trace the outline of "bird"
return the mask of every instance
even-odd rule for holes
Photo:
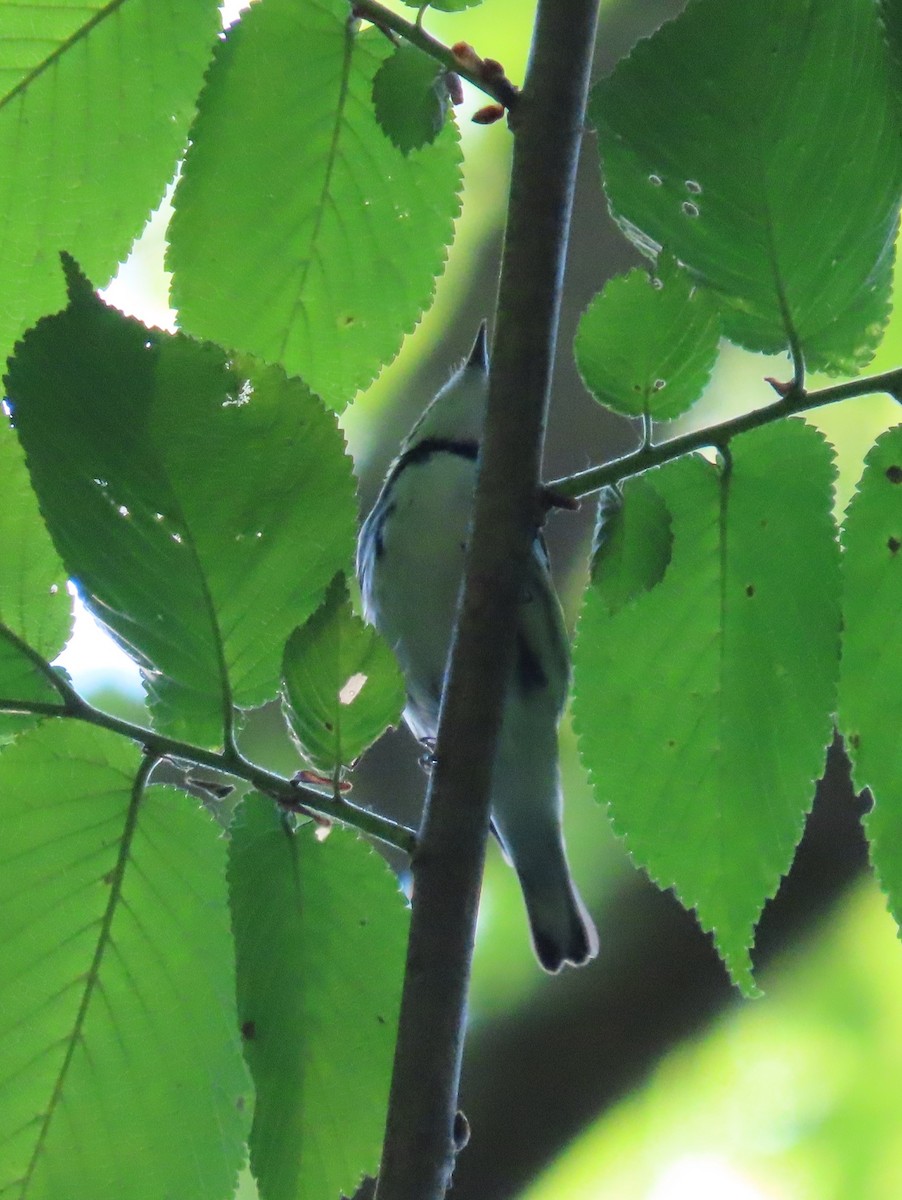
[[[482,323],[470,353],[424,410],[402,446],[359,533],[356,562],[364,614],[394,649],[407,687],[404,720],[416,738],[433,751],[471,521],[489,376],[486,322]],[[597,955],[598,934],[570,874],[562,828],[562,795],[558,759],[558,726],[566,703],[570,677],[569,644],[541,533],[537,529],[516,614],[515,663],[505,694],[491,789],[491,829],[519,878],[536,958],[545,970],[555,974],[566,964],[580,966]]]

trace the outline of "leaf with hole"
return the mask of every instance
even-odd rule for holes
[[[64,313],[43,319],[18,347],[7,380],[17,430],[28,457],[31,478],[57,550],[93,612],[142,666],[157,725],[174,735],[209,744],[221,743],[232,718],[232,706],[252,707],[276,697],[285,639],[317,606],[331,578],[353,555],[357,505],[352,470],[336,420],[301,382],[247,359],[230,359],[217,347],[149,329],[103,305],[70,265],[73,298]]]
[[[891,64],[874,0],[746,0],[738,4],[693,0],[680,16],[637,45],[627,59],[594,88],[589,113],[598,130],[606,190],[618,221],[639,248],[654,254],[662,245],[720,298],[726,336],[749,349],[776,353],[795,345],[811,368],[852,374],[873,356],[887,318],[902,173],[899,109]]]
[[[883,433],[867,456],[864,472],[843,523],[843,643],[839,698],[839,722],[853,768],[855,787],[872,789],[875,808],[865,819],[872,859],[896,920],[902,924],[902,769],[902,688],[898,685],[902,655],[902,425]]]
[[[319,610],[287,640],[283,662],[283,708],[300,749],[315,770],[330,778],[352,763],[391,725],[399,723],[405,700],[405,685],[392,651],[375,629],[353,614],[343,574],[335,577]]]
[[[685,413],[699,397],[710,376],[717,354],[721,319],[709,294],[694,285],[686,274],[667,262],[661,264],[654,278],[638,268],[608,281],[581,318],[574,345],[577,364],[588,389],[600,403],[626,416],[648,416],[656,420],[671,420]]]

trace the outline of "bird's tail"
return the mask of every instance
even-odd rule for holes
[[[598,951],[598,935],[594,924],[570,876],[561,842],[557,847],[547,847],[548,857],[539,869],[518,863],[518,873],[527,911],[534,950],[542,967],[550,973],[556,973],[566,964],[580,966],[594,958]]]
[[[517,873],[524,898],[536,957],[546,970],[555,974],[565,963],[580,966],[595,957],[599,948],[596,928],[571,878],[561,824],[561,796],[556,757],[556,730],[535,723],[529,740],[520,736],[516,744],[523,749],[514,757],[503,744],[493,783],[492,824],[505,853]]]
[[[555,974],[566,963],[579,966],[594,958],[599,948],[596,929],[571,878],[562,829],[562,798],[558,759],[557,724],[566,694],[567,666],[562,620],[558,630],[553,619],[557,602],[540,573],[532,580],[533,596],[546,602],[522,606],[516,675],[504,711],[492,787],[492,823],[503,848],[517,873],[524,897],[537,959],[546,970]],[[552,651],[560,654],[561,662],[554,663]],[[545,653],[537,653],[533,647],[540,646]]]

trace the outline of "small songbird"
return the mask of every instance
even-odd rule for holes
[[[361,530],[357,550],[357,566],[366,617],[392,645],[406,680],[405,720],[416,737],[431,748],[434,742],[473,506],[478,455],[488,391],[488,358],[485,322],[469,356],[431,402],[406,439]],[[492,784],[491,827],[519,877],[538,961],[551,973],[568,963],[579,966],[595,956],[598,944],[596,930],[571,879],[561,827],[562,801],[558,762],[557,727],[566,701],[570,670],[568,642],[542,539],[537,533],[521,601],[517,607],[515,664],[506,695]]]

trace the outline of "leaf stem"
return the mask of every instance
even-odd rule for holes
[[[325,793],[267,770],[245,758],[235,746],[230,744],[222,751],[212,751],[166,736],[93,707],[71,687],[69,683],[38,655],[4,628],[4,633],[19,644],[39,669],[51,680],[61,696],[61,704],[0,697],[0,711],[76,719],[115,732],[140,744],[151,756],[189,762],[243,780],[291,811],[309,810],[348,825],[412,855],[416,842],[416,834],[411,830],[377,814],[357,807],[339,796]]]
[[[816,409],[842,400],[885,391],[899,400],[902,395],[902,367],[882,374],[858,379],[810,392],[791,384],[784,395],[774,403],[708,427],[653,445],[644,444],[634,451],[612,462],[549,482],[545,487],[556,495],[577,499],[655,467],[660,466],[701,448],[711,447],[724,451],[733,437],[780,419]]]
[[[423,9],[419,10],[416,22],[411,22],[386,7],[377,0],[352,0],[352,11],[355,16],[364,18],[380,28],[397,33],[440,63],[449,71],[457,74],[507,109],[512,110],[518,101],[519,90],[494,63],[490,68],[486,59],[486,70],[480,70],[481,59],[472,53],[472,63],[465,61],[423,28],[421,22]]]

